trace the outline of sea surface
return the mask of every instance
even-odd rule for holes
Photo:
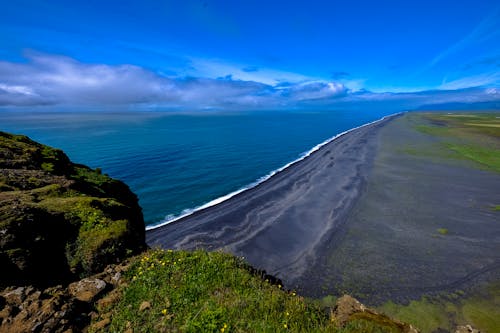
[[[64,150],[74,162],[85,164],[93,168],[100,167],[103,172],[126,182],[138,196],[143,210],[146,223],[149,227],[170,221],[201,206],[218,202],[231,193],[256,184],[274,171],[306,154],[313,147],[344,131],[378,119],[390,113],[386,111],[276,111],[184,113],[123,111],[119,112],[50,112],[21,109],[13,111],[0,111],[0,130],[18,134],[25,134],[35,140]]]

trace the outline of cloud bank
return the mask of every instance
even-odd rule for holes
[[[441,90],[407,93],[375,93],[363,90],[355,91],[351,90],[341,83],[318,80],[308,80],[300,76],[300,80],[291,82],[282,81],[270,82],[236,79],[230,73],[220,78],[198,77],[169,77],[132,65],[85,64],[69,57],[32,53],[27,56],[27,61],[21,63],[0,61],[0,107],[61,105],[66,106],[131,106],[144,109],[266,109],[289,108],[322,108],[349,107],[353,105],[368,106],[378,105],[382,106],[391,104],[397,108],[414,108],[426,104],[453,103],[500,102],[500,93],[498,88],[492,87],[490,83],[498,83],[498,76],[488,78],[489,87],[472,87],[468,85],[464,88],[463,82],[450,82]],[[262,70],[247,68],[245,73],[253,74]],[[485,82],[479,78],[475,78],[478,84]]]

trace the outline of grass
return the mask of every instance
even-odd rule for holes
[[[495,171],[500,173],[500,150],[487,148],[475,145],[461,145],[450,143],[445,145],[451,150],[457,153],[462,157],[475,162],[487,168]]]
[[[427,147],[403,147],[401,150],[406,153],[413,155],[422,155],[436,157],[438,156],[444,159],[459,159],[471,161],[476,168],[484,169],[500,173],[500,119],[498,113],[484,114],[454,114],[432,113],[426,113],[421,115],[423,121],[418,121],[414,127],[417,131],[434,137],[438,139],[438,144]]]
[[[441,329],[449,331],[453,331],[456,324],[463,325],[469,324],[483,332],[494,333],[500,333],[500,290],[500,283],[496,282],[484,287],[473,296],[466,296],[463,292],[458,291],[452,294],[437,296],[432,298],[424,297],[419,300],[415,300],[405,305],[387,302],[378,309],[397,319],[411,324],[420,329],[422,333],[429,333]]]
[[[352,319],[344,328],[339,328],[330,320],[328,311],[316,302],[310,301],[298,295],[293,291],[283,290],[283,286],[273,284],[250,272],[250,267],[240,258],[219,252],[193,251],[195,252],[152,250],[133,260],[130,268],[125,275],[127,286],[121,289],[120,301],[106,308],[99,308],[99,316],[96,321],[111,316],[111,323],[106,329],[110,332],[122,332],[129,328],[136,332],[154,332],[161,331],[184,332],[344,332],[401,332],[400,328],[389,320],[376,317],[362,316]],[[141,305],[148,304],[147,309],[140,311]]]

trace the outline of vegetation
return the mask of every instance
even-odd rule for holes
[[[497,295],[500,295],[500,283],[494,283],[478,291],[477,295],[471,296],[465,295],[463,291],[458,291],[454,293],[432,297],[423,297],[422,299],[413,301],[405,305],[389,302],[378,308],[382,311],[395,318],[412,324],[420,329],[422,333],[428,333],[440,330],[452,331],[455,327],[456,323],[466,324],[470,324],[483,332],[494,333],[500,332],[500,300]]]
[[[116,303],[99,308],[99,314],[95,322],[111,317],[111,322],[106,329],[111,332],[121,332],[131,329],[136,332],[174,331],[185,332],[370,332],[401,332],[401,328],[385,316],[356,314],[344,327],[338,327],[330,319],[328,309],[322,308],[318,303],[310,301],[298,295],[292,290],[283,290],[283,286],[264,279],[252,272],[251,267],[240,258],[218,252],[194,251],[196,252],[152,250],[133,260],[125,277],[127,281],[126,286],[120,289],[120,297]]]
[[[447,230],[449,229],[443,228],[438,228],[437,230],[439,234],[443,235],[447,235],[449,231]]]
[[[0,245],[0,264],[10,268],[0,279],[0,285],[15,281],[48,284],[94,273],[102,269],[108,264],[144,248],[144,224],[141,210],[137,203],[137,198],[126,185],[105,175],[99,170],[93,170],[85,166],[72,163],[62,151],[34,142],[27,137],[0,132],[0,227],[10,235]],[[52,259],[47,264],[47,257]],[[44,275],[47,279],[42,282]]]
[[[460,113],[454,114],[432,113],[426,113],[423,117],[425,124],[420,123],[414,126],[419,132],[433,136],[438,139],[438,146],[436,146],[422,150],[415,147],[406,147],[403,151],[415,155],[419,154],[436,156],[438,155],[443,158],[450,158],[467,160],[473,162],[476,167],[500,173],[500,113],[478,114],[472,114]]]

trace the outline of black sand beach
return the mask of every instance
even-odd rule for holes
[[[350,132],[327,144],[307,158],[278,173],[265,182],[218,205],[202,210],[175,222],[147,232],[148,245],[177,249],[221,249],[243,257],[253,265],[281,278],[287,288],[297,289],[307,296],[321,297],[330,294],[339,294],[345,291],[372,302],[379,302],[390,299],[413,299],[429,292],[446,290],[494,276],[500,269],[500,243],[499,214],[487,208],[500,202],[500,176],[492,172],[475,169],[462,162],[447,164],[440,161],[404,153],[404,148],[415,143],[432,144],[432,139],[413,129],[415,118],[409,114],[392,117]],[[450,231],[445,237],[436,231],[440,228]]]

